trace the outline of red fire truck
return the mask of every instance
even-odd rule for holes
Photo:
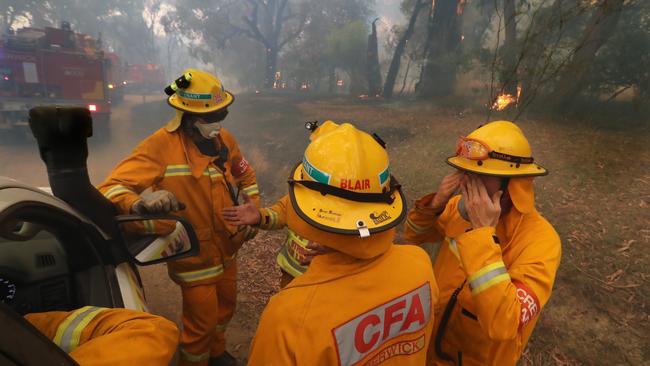
[[[107,85],[109,97],[113,105],[123,101],[126,87],[127,85],[127,67],[123,65],[118,55],[113,52],[106,52],[105,55],[108,63],[107,68]]]
[[[166,82],[165,75],[162,68],[157,64],[133,64],[128,67],[128,80],[127,89],[129,93],[137,94],[158,93],[166,87]]]
[[[5,136],[28,133],[28,110],[33,106],[45,104],[76,105],[86,106],[93,115],[95,135],[108,135],[109,127],[110,105],[107,78],[110,62],[106,59],[99,42],[90,36],[73,32],[68,23],[63,22],[61,28],[47,27],[43,29],[26,27],[4,35],[0,41],[0,134]]]

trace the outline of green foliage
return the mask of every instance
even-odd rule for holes
[[[329,63],[349,71],[361,69],[365,63],[365,54],[367,43],[367,38],[368,28],[360,21],[354,21],[333,32],[327,37],[326,50],[326,56]]]
[[[599,53],[594,61],[594,70],[589,81],[589,91],[596,95],[614,93],[622,88],[633,88],[637,92],[637,96],[646,99],[650,97],[650,6],[647,2],[644,6],[626,8],[621,16],[625,21],[621,22],[611,38]]]

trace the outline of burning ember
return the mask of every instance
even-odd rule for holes
[[[509,105],[513,104],[517,105],[521,94],[521,86],[518,84],[517,89],[516,97],[510,94],[503,93],[497,96],[492,106],[492,110],[501,111],[508,107]]]
[[[336,82],[337,86],[342,86],[344,85],[344,81],[342,79],[338,79],[340,80],[336,80],[338,81]]]
[[[492,107],[493,110],[501,111],[503,110],[508,106],[513,103],[516,103],[516,99],[513,95],[509,94],[502,94],[498,95]]]

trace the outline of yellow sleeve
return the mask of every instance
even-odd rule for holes
[[[524,333],[529,334],[536,322],[535,318],[549,299],[559,263],[561,250],[559,237],[550,224],[537,214],[537,218],[533,218],[521,226],[509,245],[521,247],[522,251],[515,261],[507,267],[503,261],[501,247],[496,243],[494,227],[478,228],[462,234],[450,242],[457,247],[463,269],[466,273],[467,281],[476,305],[477,316],[482,329],[494,340],[508,340],[522,337]]]
[[[126,158],[116,166],[105,181],[98,186],[98,188],[102,194],[116,205],[121,213],[126,214],[130,213],[133,203],[140,199],[139,194],[144,190],[163,179],[164,173],[163,164],[157,159],[150,138],[142,143]]]
[[[428,243],[432,243],[440,241],[443,237],[444,231],[440,223],[444,218],[449,215],[450,209],[449,203],[442,213],[437,213],[432,209],[427,206],[435,196],[434,192],[423,197],[416,201],[414,207],[409,212],[406,221],[404,233],[405,240],[409,243],[419,244]]]
[[[259,225],[260,229],[267,230],[276,230],[284,228],[286,225],[286,209],[288,204],[290,204],[288,195],[285,195],[271,207],[265,208],[260,209],[261,220]]]
[[[123,365],[127,364],[140,365],[165,365],[169,363],[175,352],[179,339],[179,331],[174,323],[161,317],[142,312],[125,309],[111,309],[87,306],[71,312],[52,312],[28,314],[25,318],[72,357],[78,363],[85,366]]]
[[[258,208],[260,205],[260,194],[256,179],[256,175],[253,168],[243,156],[235,139],[227,130],[222,129],[220,133],[222,139],[229,149],[229,157],[232,175],[238,188],[241,192],[247,194]]]

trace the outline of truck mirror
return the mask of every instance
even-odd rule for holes
[[[149,265],[196,255],[199,251],[199,243],[195,233],[190,223],[179,217],[168,215],[159,216],[155,215],[142,216],[138,215],[124,215],[115,217],[124,247],[133,261],[140,265]]]

